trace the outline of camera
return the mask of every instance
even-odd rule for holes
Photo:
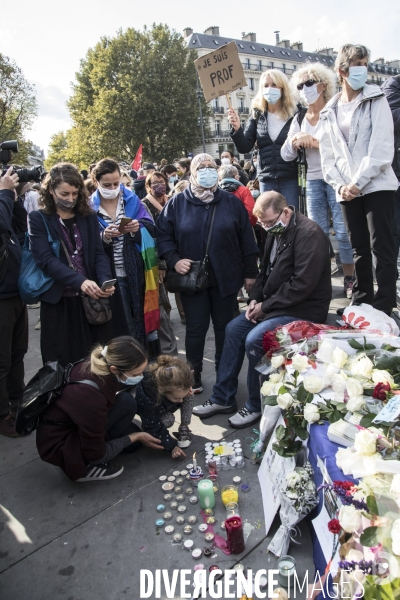
[[[0,164],[2,165],[2,169],[0,172],[0,176],[4,176],[8,169],[8,164],[11,160],[12,156],[12,152],[17,153],[19,152],[18,141],[14,140],[11,140],[0,143]],[[40,166],[36,166],[31,168],[27,168],[13,169],[13,174],[16,173],[19,178],[19,183],[26,183],[32,181],[39,183],[41,180],[41,176],[43,172],[43,168]]]

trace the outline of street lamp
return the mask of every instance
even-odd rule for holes
[[[196,89],[196,94],[198,99],[200,118],[200,123],[202,138],[203,153],[206,153],[205,141],[204,130],[203,116],[202,112],[201,99],[203,95],[202,91],[199,84],[199,80],[197,72],[196,73],[196,78],[197,82]]]

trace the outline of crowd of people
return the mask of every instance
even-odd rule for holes
[[[193,413],[204,419],[217,413],[230,414],[229,423],[238,429],[255,423],[261,416],[260,387],[256,366],[263,354],[262,340],[265,332],[297,319],[325,323],[332,294],[331,277],[340,269],[328,235],[334,229],[343,275],[343,294],[354,304],[367,303],[389,315],[396,304],[397,257],[400,243],[400,133],[400,76],[389,78],[381,88],[367,84],[368,48],[347,43],[339,51],[334,72],[320,63],[307,63],[289,79],[276,68],[263,73],[245,130],[235,109],[228,109],[232,146],[215,158],[205,153],[145,164],[137,171],[106,157],[81,172],[68,162],[52,166],[40,185],[20,184],[10,168],[0,179],[0,316],[4,340],[0,352],[0,434],[16,438],[16,413],[24,391],[24,359],[28,345],[28,318],[18,283],[24,238],[28,230],[30,251],[37,267],[49,278],[50,284],[36,299],[40,305],[41,353],[43,364],[56,361],[69,372],[67,382],[60,395],[40,416],[36,443],[42,459],[63,469],[73,481],[105,480],[120,474],[123,468],[109,461],[122,452],[134,452],[143,444],[178,458],[191,443],[190,421]],[[216,380],[211,397],[194,408],[194,394],[203,393],[202,374],[205,342],[210,320],[214,327]],[[181,321],[185,324],[186,362],[180,360],[171,319],[170,293],[174,293]],[[236,400],[239,376],[246,353],[248,359],[247,400],[239,410]],[[306,166],[306,211],[299,201],[298,156]],[[178,431],[170,433],[178,406],[182,410]],[[238,302],[248,302],[246,312],[240,312]],[[249,155],[248,161],[238,161],[238,154]],[[142,429],[132,420],[139,415]]]

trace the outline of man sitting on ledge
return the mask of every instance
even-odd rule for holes
[[[238,378],[246,352],[249,364],[247,378],[248,398],[245,406],[229,419],[231,426],[241,428],[252,424],[261,417],[259,373],[255,367],[265,353],[262,344],[264,332],[296,320],[307,320],[323,324],[327,317],[332,292],[328,238],[322,229],[315,223],[288,205],[284,197],[274,190],[260,195],[256,202],[253,212],[264,229],[268,232],[262,264],[255,285],[250,293],[250,300],[247,311],[227,324],[223,350],[212,395],[205,403],[194,408],[193,413],[204,419],[218,413],[228,414],[237,411],[236,398]]]

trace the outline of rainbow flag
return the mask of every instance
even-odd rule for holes
[[[155,241],[145,227],[141,227],[141,245],[140,250],[144,265],[145,285],[144,308],[144,321],[146,334],[159,329],[160,325],[159,292],[159,286],[158,263],[155,244]]]

